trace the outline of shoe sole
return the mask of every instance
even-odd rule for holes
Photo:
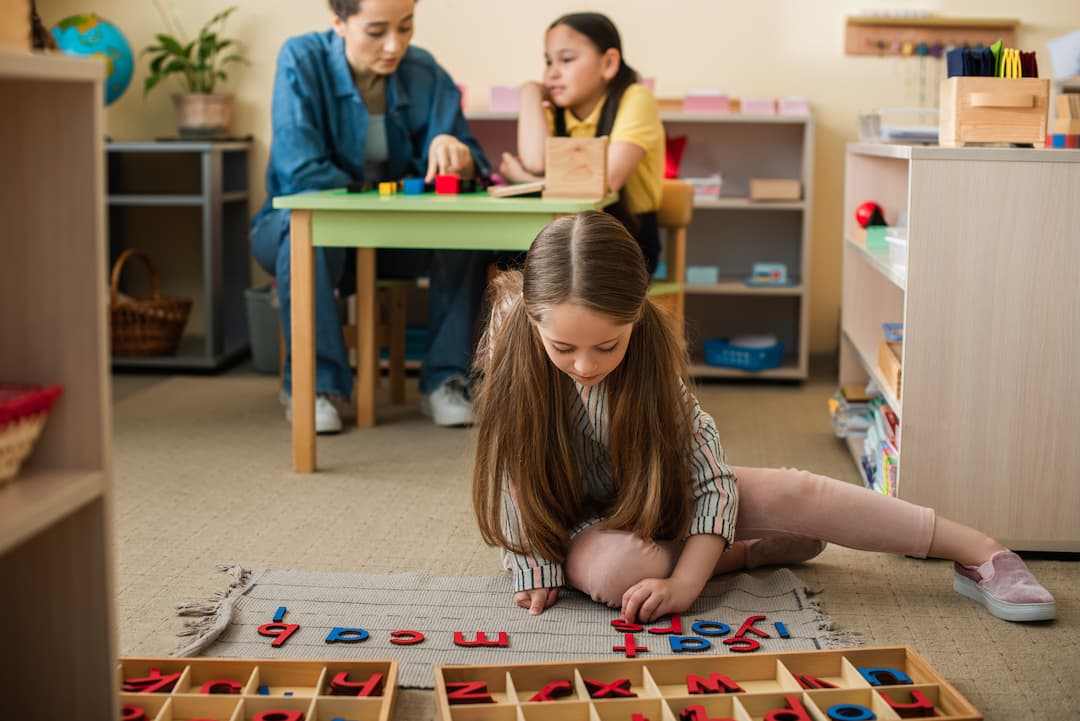
[[[1053,620],[1056,616],[1056,602],[1017,604],[1002,601],[993,597],[972,580],[956,574],[953,584],[953,590],[980,604],[995,617],[1012,622],[1028,622]]]
[[[461,414],[433,413],[430,405],[422,402],[420,408],[421,414],[431,420],[436,425],[440,427],[469,427],[475,424],[475,417],[472,413],[467,415]]]

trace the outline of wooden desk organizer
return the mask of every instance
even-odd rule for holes
[[[1030,144],[1039,148],[1045,147],[1049,99],[1049,80],[1033,78],[952,77],[941,81],[940,97],[939,143],[943,146],[963,146],[984,143],[1013,143]]]

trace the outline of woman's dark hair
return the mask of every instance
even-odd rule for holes
[[[604,14],[593,12],[563,14],[549,26],[548,31],[560,25],[565,25],[588,38],[602,54],[613,48],[619,51],[620,64],[616,74],[608,84],[608,92],[599,116],[595,137],[610,135],[621,99],[626,89],[640,80],[637,71],[627,64],[623,56],[620,35],[613,22]],[[634,236],[638,235],[639,219],[630,212],[620,190],[619,201],[606,210],[621,221]],[[554,136],[567,136],[565,108],[557,109],[554,113]]]

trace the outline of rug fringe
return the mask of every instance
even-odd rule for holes
[[[822,647],[829,649],[848,648],[862,646],[864,642],[860,633],[852,630],[840,630],[835,628],[835,623],[832,618],[822,613],[821,608],[821,600],[817,597],[823,589],[814,589],[804,585],[804,592],[809,605],[815,612],[818,618],[817,629],[825,634]]]
[[[171,652],[172,656],[181,657],[195,655],[214,642],[229,625],[235,600],[249,588],[253,581],[254,569],[236,565],[219,565],[217,570],[229,574],[231,579],[226,587],[215,592],[208,601],[180,603],[176,605],[177,615],[198,617],[184,623],[185,628],[176,634],[179,636],[194,636],[194,638]]]

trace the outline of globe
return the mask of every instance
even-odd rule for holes
[[[80,57],[100,56],[105,60],[107,71],[105,86],[105,104],[109,105],[119,98],[127,88],[132,78],[134,61],[131,47],[126,38],[114,24],[92,13],[70,16],[60,21],[51,31],[60,50],[66,54]]]

